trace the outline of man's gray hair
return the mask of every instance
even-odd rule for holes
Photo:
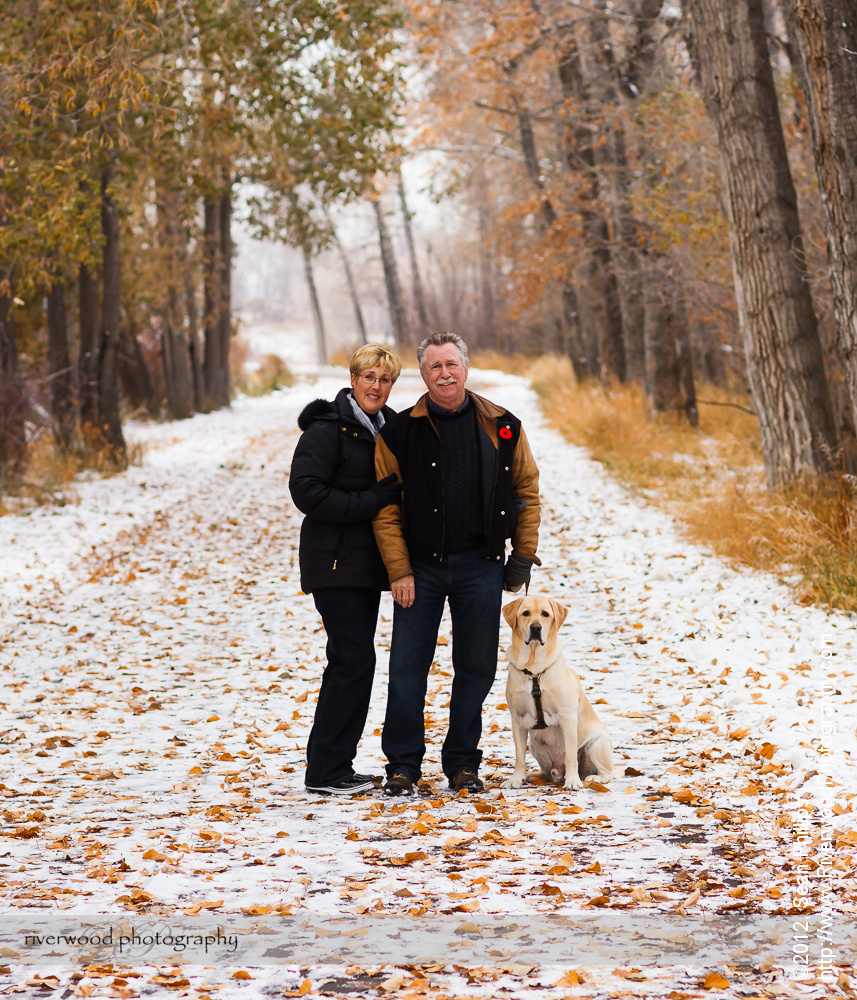
[[[438,332],[424,339],[417,348],[417,358],[420,371],[422,371],[424,363],[426,351],[429,346],[441,346],[445,344],[452,344],[457,347],[461,355],[465,368],[469,367],[468,353],[468,349],[466,344],[461,337],[452,332]]]

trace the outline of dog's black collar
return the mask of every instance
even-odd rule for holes
[[[537,722],[531,729],[540,730],[548,728],[544,715],[541,698],[541,691],[539,678],[550,666],[536,675],[527,669],[522,669],[522,672],[532,678],[532,687],[531,692],[535,705],[537,717]]]

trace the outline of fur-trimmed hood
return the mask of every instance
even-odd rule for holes
[[[300,430],[305,431],[315,419],[324,418],[330,419],[337,415],[338,411],[334,403],[326,399],[318,398],[308,404],[303,410],[298,418],[298,425]]]

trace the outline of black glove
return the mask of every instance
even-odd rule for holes
[[[533,562],[512,550],[504,569],[503,590],[516,593],[523,585],[529,585]]]
[[[389,505],[401,503],[402,483],[397,481],[394,473],[381,480],[369,488],[375,495],[378,502],[378,511]]]

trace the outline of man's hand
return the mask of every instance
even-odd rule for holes
[[[415,597],[415,582],[413,574],[399,578],[391,583],[392,594],[394,601],[404,608],[408,608],[413,604]]]
[[[518,592],[522,586],[529,586],[532,564],[532,560],[522,556],[513,550],[506,563],[504,570],[503,590],[510,592]]]

